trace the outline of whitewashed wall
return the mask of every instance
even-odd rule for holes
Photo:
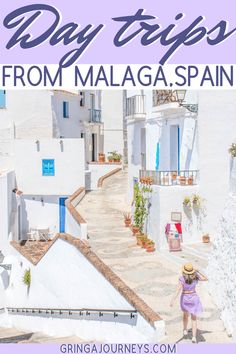
[[[90,179],[90,186],[88,186],[86,187],[90,190],[94,190],[98,189],[98,181],[100,178],[101,177],[114,170],[118,168],[122,168],[122,165],[120,164],[89,164],[89,168],[90,174],[88,178]]]
[[[187,209],[183,207],[183,201],[185,197],[192,197],[193,194],[198,194],[198,186],[182,186],[162,187],[153,185],[149,200],[150,204],[149,215],[146,221],[147,228],[146,230],[149,236],[156,244],[156,249],[168,248],[168,245],[165,234],[165,227],[168,222],[171,222],[171,212],[182,212],[182,220],[183,242],[186,244],[190,244],[196,242],[200,242],[202,237],[206,230],[205,221],[205,212],[202,208],[206,206],[203,201],[201,210],[195,208]]]
[[[64,139],[62,144],[60,144],[60,139],[51,139],[47,140],[43,139],[39,141],[39,152],[37,149],[37,145],[34,140],[15,140],[15,171],[18,188],[28,195],[71,195],[79,187],[83,187],[85,183],[84,170],[84,143],[83,139]],[[55,176],[42,176],[42,159],[55,159]]]
[[[236,295],[235,291],[236,287],[236,244],[235,240],[236,228],[236,196],[231,195],[227,199],[224,205],[224,210],[214,237],[213,251],[209,259],[209,264],[207,272],[209,277],[209,289],[215,300],[221,312],[221,317],[225,326],[227,333],[235,338],[236,338]]]
[[[7,252],[9,248],[9,242],[13,239],[17,238],[18,231],[17,218],[17,206],[16,195],[11,191],[16,187],[15,180],[15,176],[14,172],[8,172],[0,174],[0,248],[3,252]]]
[[[32,266],[24,257],[20,257],[18,262],[13,262],[9,287],[6,292],[6,306],[19,307],[34,307],[72,308],[119,309],[133,310],[133,308],[105,278],[96,269],[78,250],[63,240],[59,239],[49,250],[37,266]],[[132,326],[126,323],[98,321],[50,319],[36,317],[12,316],[8,317],[8,324],[24,330],[38,331],[46,333],[50,335],[57,335],[62,336],[77,335],[86,340],[91,340],[117,342],[154,342],[163,338],[164,334],[164,324],[162,320],[158,322],[155,329],[139,315],[136,325]],[[23,270],[31,268],[31,282],[30,291],[22,282]],[[0,325],[6,325],[6,321],[0,314]],[[21,268],[20,261],[24,262]],[[55,276],[58,280],[55,282]]]
[[[123,139],[123,128],[124,130],[123,121],[124,120],[123,113],[124,115],[123,108],[123,90],[103,90],[102,93],[102,102],[101,100],[102,108],[102,120],[104,124],[104,153],[107,154],[112,151],[116,150],[123,155],[124,144]]]
[[[134,177],[139,179],[139,171],[141,168],[141,129],[145,127],[145,122],[143,119],[142,121],[128,120],[127,123],[128,148],[128,195],[127,197],[129,202],[132,201],[133,195],[133,181]]]
[[[199,117],[198,121],[199,129],[199,156],[200,178],[200,194],[206,199],[207,203],[208,215],[207,219],[208,223],[208,232],[214,237],[219,219],[224,209],[225,197],[229,191],[230,169],[230,154],[227,152],[232,142],[236,142],[236,91],[231,91],[221,90],[217,92],[213,91],[203,91],[199,92]]]
[[[46,138],[52,137],[52,122],[51,99],[51,92],[48,90],[6,90],[6,109],[0,111],[0,128],[11,128],[14,124],[14,133],[16,138],[22,139],[33,138],[31,139],[43,137]]]
[[[83,131],[83,121],[89,121],[89,108],[87,105],[87,100],[85,101],[86,103],[84,107],[80,107],[80,96],[62,91],[54,91],[52,97],[52,104],[53,126],[53,136],[59,139],[61,135],[65,138],[80,138]],[[69,117],[64,119],[63,114],[63,101],[68,102],[69,106]]]

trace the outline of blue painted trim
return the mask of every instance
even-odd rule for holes
[[[6,91],[4,90],[0,90],[0,108],[2,109],[6,108]]]
[[[65,202],[67,198],[63,197],[59,198],[59,232],[61,233],[65,233],[65,227],[66,213]]]
[[[55,176],[55,160],[53,159],[43,159],[42,162],[42,176]]]
[[[178,174],[180,171],[180,128],[178,124]]]
[[[157,143],[156,152],[156,164],[155,168],[157,172],[158,171],[160,162],[160,142]]]

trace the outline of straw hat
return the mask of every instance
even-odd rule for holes
[[[188,264],[183,265],[182,270],[183,273],[187,275],[191,275],[195,273],[195,270],[192,264],[190,263],[186,263]]]

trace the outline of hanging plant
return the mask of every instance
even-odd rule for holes
[[[201,204],[201,197],[199,196],[200,195],[194,194],[192,198],[192,202],[194,207],[196,208],[200,208]]]
[[[236,157],[236,143],[232,143],[230,148],[229,149],[229,153],[230,153],[232,157]]]
[[[23,282],[29,289],[31,282],[31,274],[30,269],[26,270],[25,270],[23,278]]]
[[[190,197],[185,197],[183,202],[183,206],[186,208],[191,208],[192,207],[192,203]]]

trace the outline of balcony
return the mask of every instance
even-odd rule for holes
[[[188,186],[197,185],[198,183],[199,175],[199,171],[197,170],[192,170],[170,171],[160,171],[144,170],[140,170],[139,176],[142,181],[142,178],[150,177],[151,179],[152,184],[162,186],[178,186],[176,185],[184,186]]]
[[[97,109],[89,109],[90,115],[90,123],[101,123],[101,110]]]
[[[126,117],[139,118],[144,118],[145,113],[146,115],[145,106],[145,100],[146,96],[144,95],[136,95],[126,99]]]

